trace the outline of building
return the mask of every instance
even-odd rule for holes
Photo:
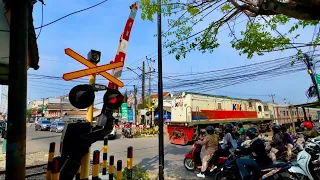
[[[49,100],[47,99],[43,99],[45,100],[33,100],[28,103],[28,109],[41,109],[44,104],[46,106],[49,102]]]
[[[171,112],[171,107],[173,94],[172,94],[169,92],[163,92],[163,109],[169,112]],[[155,104],[153,105],[156,105],[157,107],[158,103],[158,94],[154,94],[152,95],[151,96],[151,102]]]

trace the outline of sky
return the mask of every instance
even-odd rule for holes
[[[70,16],[48,26],[42,28],[38,41],[40,60],[40,68],[36,71],[32,69],[28,70],[29,77],[28,82],[28,101],[42,98],[51,97],[68,94],[71,88],[78,84],[87,82],[88,77],[75,81],[66,82],[61,78],[46,78],[33,75],[35,74],[40,75],[61,77],[65,73],[86,68],[63,53],[65,48],[70,48],[77,52],[85,57],[91,49],[98,50],[102,52],[100,65],[108,63],[114,58],[118,45],[120,35],[122,32],[130,12],[129,6],[135,2],[132,0],[109,0],[108,2],[89,10],[76,14]],[[269,53],[264,56],[247,59],[246,56],[239,56],[239,52],[231,48],[230,43],[231,39],[228,31],[222,31],[218,38],[221,46],[212,53],[203,54],[200,52],[195,51],[187,55],[186,59],[176,60],[174,55],[167,55],[167,49],[163,49],[163,76],[178,73],[194,73],[246,65],[253,63],[261,62],[295,54],[294,50],[282,52]],[[275,101],[280,104],[284,104],[284,98],[289,102],[294,104],[307,102],[305,92],[311,83],[310,78],[306,72],[297,73],[266,80],[231,86],[206,93],[211,94],[227,95],[232,97],[251,98],[257,98],[266,101],[271,101],[270,94],[275,94]],[[129,44],[126,56],[125,65],[135,70],[138,74],[142,72],[137,68],[142,66],[142,62],[146,56],[150,57],[156,61],[154,66],[157,70],[157,39],[154,35],[157,33],[157,22],[143,21],[139,9],[131,32]],[[54,1],[45,1],[46,5],[43,8],[43,23],[45,24],[72,12],[91,6],[102,0],[69,0],[68,2],[61,0]],[[138,88],[138,93],[141,93],[141,82],[136,74],[125,69],[121,78],[125,85],[124,89],[132,90],[135,84]],[[35,27],[41,26],[41,3],[36,3],[33,14]],[[196,32],[205,28],[207,24],[212,16],[193,29]],[[314,29],[305,29],[303,39],[312,39],[306,34],[312,34]],[[97,83],[105,84],[109,81],[103,79],[101,76],[97,76]],[[95,103],[101,102],[103,93],[97,93]],[[163,31],[168,29],[165,17],[163,20]],[[153,85],[152,89],[157,89],[155,76],[153,76]],[[245,23],[240,23],[236,29],[240,29],[245,27]],[[284,29],[277,29],[280,31]]]

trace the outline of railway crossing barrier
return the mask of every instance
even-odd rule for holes
[[[109,166],[107,161],[108,157],[108,138],[106,137],[104,141],[102,152],[103,152],[102,159],[102,171],[100,174],[100,150],[95,150],[93,153],[92,170],[92,174],[90,179],[95,180],[101,179],[102,180],[123,180],[123,169],[122,160],[118,160],[115,167],[115,157],[112,155],[110,155],[109,160]],[[62,160],[60,156],[54,157],[55,149],[55,142],[50,143],[48,160],[48,164],[46,176],[46,180],[59,180],[60,176],[60,171],[62,163],[61,162]],[[128,180],[133,180],[133,147],[129,146],[127,149],[127,164],[128,174],[126,178]],[[80,167],[75,175],[74,180],[80,180],[80,173],[81,165]]]

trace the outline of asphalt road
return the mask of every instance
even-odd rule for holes
[[[118,160],[122,160],[124,167],[126,164],[127,147],[132,145],[134,150],[133,157],[134,164],[138,164],[149,171],[151,175],[151,179],[157,179],[158,169],[158,138],[156,137],[137,138],[129,139],[118,137],[114,140],[109,140],[109,149],[108,156],[113,155],[115,156],[115,162]],[[193,146],[181,146],[173,145],[168,142],[167,137],[165,137],[165,163],[165,173],[166,179],[200,179],[196,177],[196,172],[192,172],[186,171],[183,165],[184,154],[188,152]],[[46,131],[35,131],[33,127],[27,127],[27,154],[36,152],[41,151],[48,151],[50,142],[56,142],[56,153],[58,153],[60,143],[61,133],[58,133]],[[95,150],[101,150],[103,147],[103,141],[98,141],[92,145],[91,152]],[[102,152],[101,154],[101,160],[102,158]]]

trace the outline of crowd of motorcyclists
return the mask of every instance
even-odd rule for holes
[[[254,179],[246,167],[259,168],[268,166],[274,163],[281,154],[285,152],[286,154],[285,161],[289,161],[292,157],[292,150],[294,147],[299,150],[303,149],[299,144],[293,141],[292,137],[288,132],[286,126],[274,125],[272,127],[272,131],[273,135],[271,140],[267,140],[263,138],[256,127],[249,127],[246,131],[244,128],[242,122],[238,122],[235,126],[231,123],[224,124],[222,129],[223,135],[222,142],[219,143],[219,138],[218,133],[220,129],[209,126],[206,127],[206,136],[202,132],[195,143],[204,147],[205,151],[203,155],[201,172],[196,175],[204,179],[209,163],[213,164],[209,168],[211,172],[216,169],[217,161],[219,157],[235,156],[235,154],[240,152],[244,155],[249,155],[250,158],[246,157],[237,158],[236,161],[241,177],[244,180]],[[315,137],[319,134],[313,127],[313,123],[309,121],[302,122],[300,127],[303,131],[306,138]],[[246,147],[242,143],[249,139],[249,143]]]

